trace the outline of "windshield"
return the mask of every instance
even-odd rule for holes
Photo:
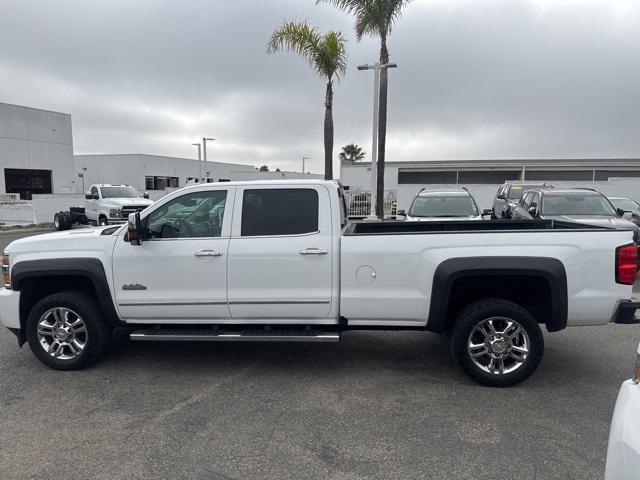
[[[415,217],[456,217],[477,216],[478,212],[474,200],[469,196],[420,196],[415,198],[408,214]]]
[[[586,195],[573,194],[569,195],[549,195],[545,196],[542,207],[542,211],[543,215],[562,215],[575,216],[579,215],[604,216],[615,216],[616,214],[613,207],[605,197],[600,195]]]
[[[142,196],[137,190],[130,186],[118,187],[101,187],[102,198],[106,199],[111,198],[142,198]]]
[[[633,200],[627,198],[623,198],[613,199],[609,198],[614,207],[623,209],[626,212],[630,212],[638,209],[639,207],[638,203]]]
[[[512,185],[509,191],[507,198],[514,200],[519,200],[522,196],[525,191],[531,188],[537,187],[538,185],[528,184],[530,185],[521,184],[516,185]]]

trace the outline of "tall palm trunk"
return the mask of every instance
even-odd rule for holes
[[[325,99],[324,139],[325,169],[325,179],[329,180],[333,179],[333,159],[332,159],[334,139],[334,130],[332,110],[333,98],[332,82],[330,79],[327,83]]]
[[[377,187],[376,210],[379,219],[384,219],[384,207],[383,203],[384,193],[385,152],[386,144],[387,108],[388,74],[388,68],[382,68],[380,74],[379,107],[378,140],[377,177]],[[385,35],[381,35],[380,64],[385,66],[389,61],[389,54],[387,48]]]

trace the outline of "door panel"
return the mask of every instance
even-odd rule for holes
[[[322,187],[276,188],[252,189],[248,187],[238,189],[235,211],[243,213],[234,217],[234,233],[230,242],[228,266],[228,294],[230,311],[233,319],[298,319],[302,320],[325,319],[331,311],[332,291],[333,240],[330,214],[320,216],[318,212],[331,212],[328,191]]]
[[[143,220],[151,234],[140,246],[132,246],[122,238],[115,247],[113,268],[117,307],[122,318],[131,321],[213,322],[229,319],[226,266],[234,195],[235,188],[215,189],[203,188],[173,197],[167,201],[153,206]]]

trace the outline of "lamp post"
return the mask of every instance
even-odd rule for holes
[[[302,178],[305,178],[305,162],[306,160],[310,160],[312,158],[305,156],[303,156],[302,159]]]
[[[368,70],[374,70],[373,110],[373,127],[372,140],[371,163],[371,188],[370,211],[370,215],[363,220],[368,221],[378,221],[378,214],[383,215],[384,212],[376,212],[377,194],[377,163],[379,115],[379,101],[380,79],[380,73],[381,69],[397,68],[397,64],[389,63],[381,65],[378,61],[372,65],[360,65],[356,68],[361,71]]]
[[[199,168],[198,173],[199,175],[198,180],[198,184],[202,178],[202,174],[201,149],[201,144],[199,143],[193,143],[192,146],[197,146],[198,154],[198,164]]]
[[[208,183],[209,172],[207,170],[207,141],[215,141],[215,138],[209,138],[203,137],[203,153],[204,169],[206,173],[207,176],[206,183]]]

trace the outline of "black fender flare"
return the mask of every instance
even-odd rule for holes
[[[69,276],[84,277],[92,284],[98,302],[107,322],[113,326],[119,326],[126,325],[120,319],[115,308],[103,264],[99,259],[78,257],[79,258],[67,258],[32,260],[17,262],[12,268],[12,288],[17,291],[21,290],[28,279],[39,278]],[[21,322],[27,316],[27,312],[20,311]]]
[[[428,330],[441,333],[447,329],[447,314],[452,287],[457,279],[473,276],[533,276],[545,279],[549,285],[551,297],[551,318],[547,319],[546,327],[549,332],[555,332],[567,327],[568,305],[567,278],[564,266],[560,260],[548,257],[527,257],[487,256],[485,257],[463,257],[448,259],[439,264],[434,273],[427,326]]]

